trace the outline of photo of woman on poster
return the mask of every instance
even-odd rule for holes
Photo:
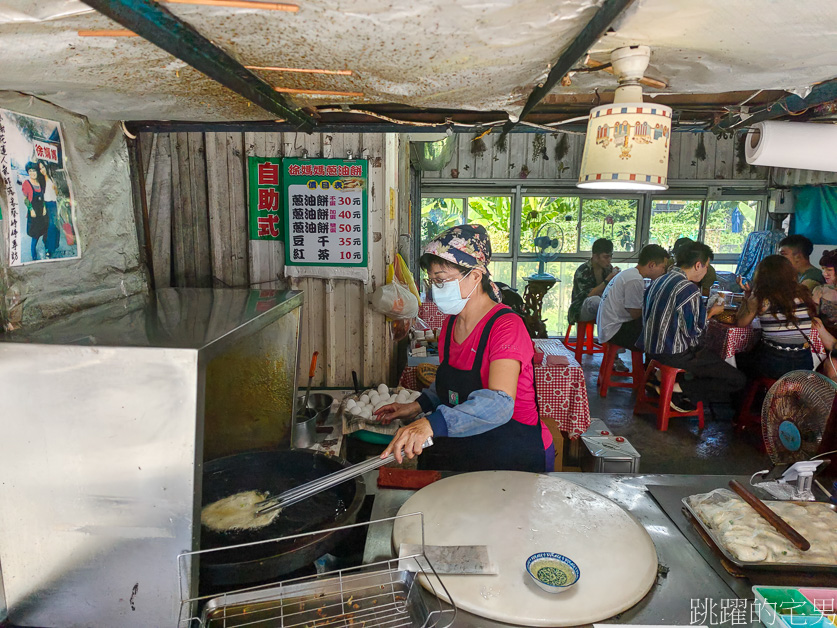
[[[69,167],[60,123],[0,109],[0,172],[4,185],[9,217],[9,263],[13,266],[31,263],[43,263],[80,257],[80,247],[77,235],[74,202],[68,171]]]
[[[26,209],[26,233],[31,239],[31,260],[39,260],[37,248],[38,241],[43,238],[45,248],[49,221],[46,211],[44,196],[44,186],[39,175],[37,163],[30,162],[25,166],[29,178],[23,182],[22,187]]]
[[[56,184],[51,176],[49,167],[43,159],[38,162],[39,170],[39,179],[42,183],[44,190],[44,202],[47,215],[49,221],[46,239],[46,258],[53,258],[59,246],[60,234],[60,230],[58,210],[58,189]]]

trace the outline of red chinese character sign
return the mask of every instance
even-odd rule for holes
[[[80,258],[80,247],[76,231],[75,208],[60,123],[0,109],[0,179],[5,189],[9,228],[9,262],[11,266],[76,258]]]
[[[336,160],[316,159],[304,160],[287,158],[282,160],[284,237],[286,265],[295,266],[367,267],[367,195],[368,181],[366,160]]]
[[[249,178],[249,222],[250,240],[280,240],[282,236],[281,199],[280,195],[281,185],[281,158],[265,158],[252,156],[248,158]]]

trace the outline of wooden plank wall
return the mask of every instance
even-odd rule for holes
[[[312,352],[320,351],[314,385],[348,387],[352,382],[351,371],[356,370],[363,384],[396,383],[393,345],[385,318],[367,308],[368,295],[384,282],[386,264],[390,262],[398,241],[398,217],[408,196],[398,189],[404,179],[399,173],[408,166],[399,135],[367,134],[225,133],[155,133],[141,136],[156,286],[284,288],[300,289],[305,293],[302,321],[300,359],[300,384],[306,381]],[[247,217],[247,156],[264,156],[346,158],[348,152],[369,159],[369,183],[370,281],[366,284],[353,280],[300,278],[284,280],[284,252],[282,243],[249,240]]]
[[[457,144],[450,162],[441,172],[422,172],[422,179],[430,184],[437,179],[523,179],[575,181],[578,177],[584,141],[584,134],[556,132],[552,134],[521,133],[508,135],[501,143],[499,133],[492,133],[475,142],[476,134],[457,134],[454,138]],[[672,134],[668,172],[669,180],[767,180],[768,168],[748,166],[743,151],[743,132],[720,140],[710,133],[677,132]]]

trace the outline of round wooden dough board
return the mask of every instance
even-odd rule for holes
[[[635,605],[653,586],[657,573],[657,556],[652,540],[639,522],[613,501],[571,482],[552,476],[506,471],[487,471],[463,474],[444,479],[421,489],[400,508],[399,514],[424,512],[425,542],[430,545],[488,545],[491,560],[498,566],[499,575],[445,575],[441,577],[456,606],[476,615],[507,623],[532,626],[575,626],[604,620]],[[582,573],[579,583],[562,594],[550,594],[538,588],[525,571],[526,558],[540,551],[558,552],[574,560]],[[393,536],[395,551],[402,543],[421,543],[420,520],[412,517],[395,521]]]

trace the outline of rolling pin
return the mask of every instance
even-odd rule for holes
[[[807,551],[810,547],[810,542],[806,539],[783,519],[776,514],[760,499],[746,488],[746,487],[736,480],[731,480],[729,483],[730,488],[747,502],[756,512],[776,529],[781,534],[802,551]]]

